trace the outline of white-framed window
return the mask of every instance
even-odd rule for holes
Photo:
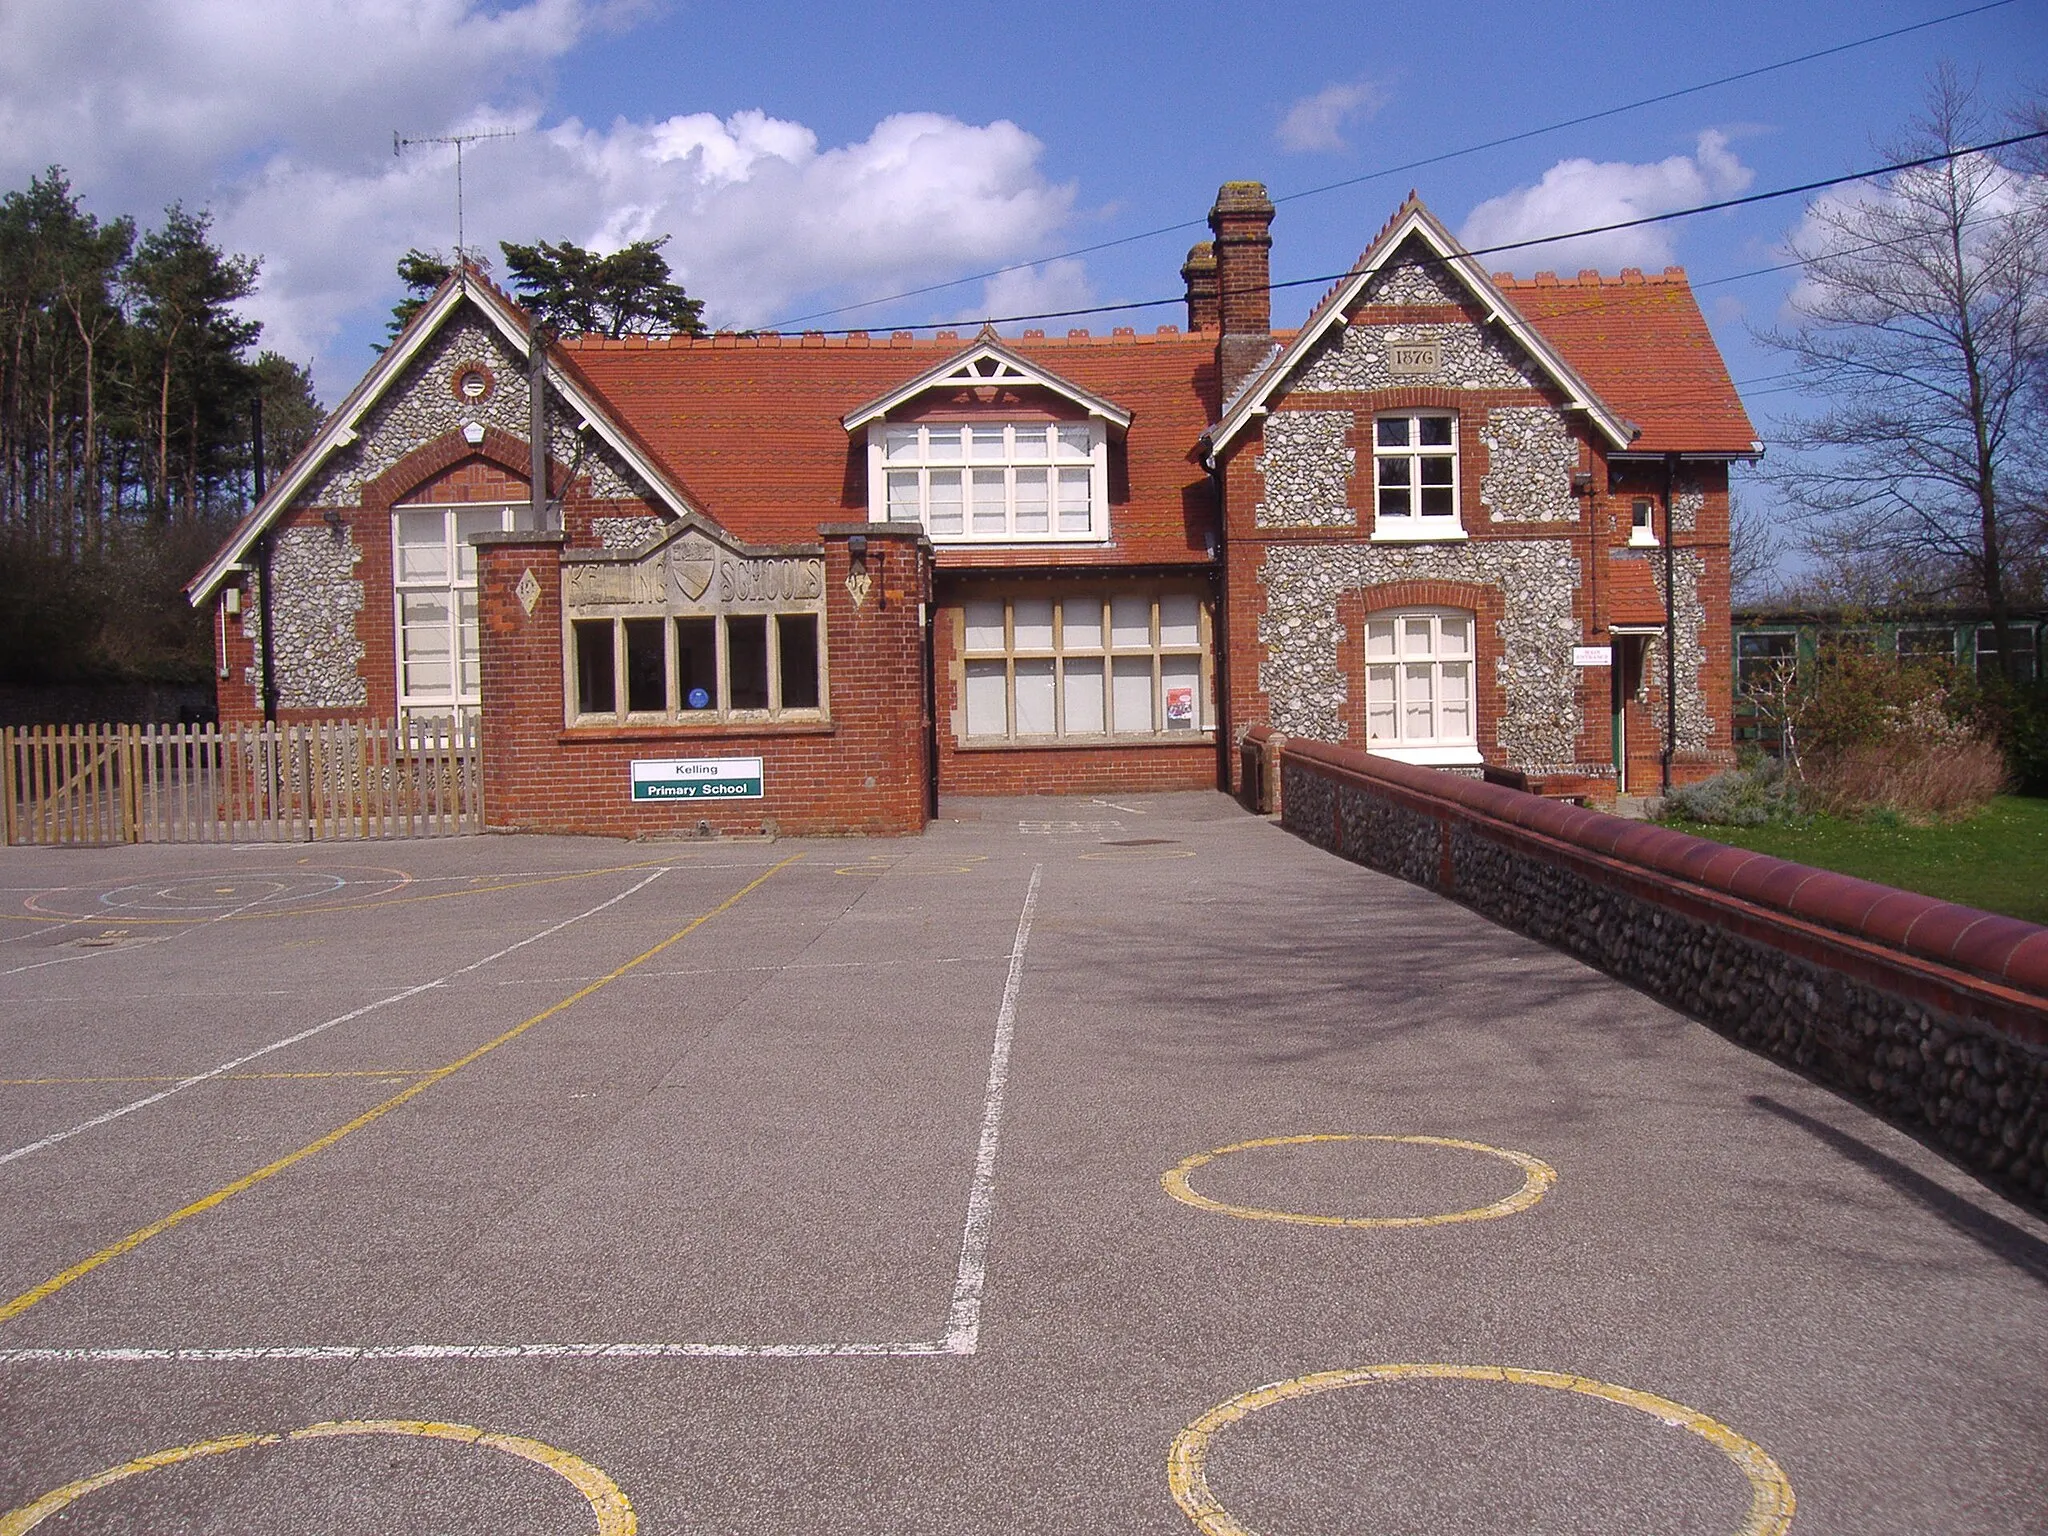
[[[808,610],[692,616],[648,615],[577,618],[568,623],[568,714],[571,725],[823,720],[825,716],[824,613]]]
[[[1631,503],[1631,518],[1629,543],[1632,547],[1655,546],[1659,544],[1655,524],[1655,501],[1649,497],[1634,497]]]
[[[1374,613],[1365,620],[1367,750],[1413,763],[1478,763],[1476,705],[1476,618],[1472,612],[1453,609],[1422,609]]]
[[[920,522],[935,543],[1101,541],[1108,537],[1106,439],[1100,422],[990,421],[907,424],[878,423],[870,429],[870,516],[873,521]]]
[[[477,551],[468,541],[476,533],[512,529],[518,508],[505,505],[457,505],[453,506],[401,506],[393,511],[394,573],[399,710],[407,718],[444,718],[460,723],[480,707],[479,648],[477,610]]]
[[[1213,729],[1209,610],[1204,598],[1195,591],[1096,592],[970,599],[959,610],[962,668],[958,733],[967,744],[1182,736]]]
[[[1374,421],[1375,539],[1435,539],[1460,537],[1456,415],[1446,411],[1419,410],[1379,414]]]

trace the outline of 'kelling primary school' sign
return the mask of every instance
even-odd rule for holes
[[[631,762],[631,798],[635,801],[660,801],[763,798],[763,765],[761,757],[743,758],[659,760],[635,760]]]

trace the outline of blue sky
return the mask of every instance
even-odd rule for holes
[[[1184,5],[1165,11],[1078,6],[706,4],[693,0],[336,0],[246,8],[200,0],[12,0],[0,14],[0,184],[17,188],[46,163],[64,163],[92,207],[144,217],[174,198],[213,209],[224,244],[266,257],[264,290],[253,305],[270,343],[314,367],[323,398],[337,400],[366,363],[396,289],[391,262],[404,247],[453,244],[453,174],[447,150],[391,155],[391,137],[509,126],[521,134],[468,152],[470,243],[550,237],[603,245],[657,233],[714,322],[760,326],[1021,262],[1027,269],[812,322],[888,326],[1175,295],[1180,264],[1221,179],[1260,178],[1280,197],[1355,177],[1373,180],[1283,202],[1275,227],[1275,278],[1306,278],[1346,267],[1412,184],[1455,231],[1520,235],[1834,175],[1872,165],[1919,103],[1929,70],[1945,60],[1978,77],[1989,108],[2048,90],[2048,0],[2024,0],[1763,76],[1394,175],[1387,168],[1970,8],[1970,0],[1535,6]],[[1769,393],[1784,365],[1748,333],[1777,319],[1794,274],[1716,281],[1779,260],[1802,209],[1797,198],[1494,263],[1519,272],[1682,262],[1689,271],[1761,426],[1797,398]],[[1318,289],[1276,295],[1276,323],[1298,320]],[[1196,226],[1059,261],[1063,253],[1177,224]],[[1147,326],[1181,317],[1163,308],[1085,322]]]

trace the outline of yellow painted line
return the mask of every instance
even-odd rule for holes
[[[0,1536],[18,1536],[94,1492],[118,1482],[197,1459],[226,1454],[254,1447],[332,1438],[381,1435],[446,1440],[487,1449],[534,1463],[568,1482],[588,1504],[597,1522],[597,1536],[636,1536],[638,1519],[627,1496],[605,1472],[580,1458],[536,1440],[454,1423],[410,1420],[329,1421],[288,1432],[231,1435],[151,1453],[48,1492],[31,1503],[0,1516]]]
[[[1079,853],[1076,858],[1085,861],[1122,862],[1149,862],[1180,859],[1197,858],[1197,851],[1189,849],[1159,851],[1119,850],[1104,850]]]
[[[1619,1404],[1700,1436],[1721,1451],[1743,1472],[1753,1490],[1750,1511],[1733,1536],[1781,1536],[1790,1528],[1797,1500],[1781,1468],[1762,1448],[1725,1425],[1699,1411],[1651,1393],[1563,1373],[1509,1367],[1444,1364],[1386,1364],[1314,1373],[1260,1387],[1212,1408],[1180,1432],[1169,1454],[1168,1477],[1175,1502],[1204,1536],[1257,1536],[1228,1512],[1209,1489],[1206,1474],[1211,1443],[1216,1433],[1256,1412],[1282,1402],[1364,1385],[1430,1380],[1494,1381],[1570,1392]]]
[[[0,1306],[0,1324],[8,1321],[105,1264],[128,1253],[145,1242],[261,1184],[376,1121],[432,1087],[548,1019],[568,1009],[662,953],[732,907],[780,871],[804,858],[803,853],[784,859],[673,934],[617,968],[450,1063],[435,1069],[403,1090],[319,1138],[133,1232]]]
[[[1536,1204],[1558,1180],[1554,1167],[1528,1154],[1465,1140],[1417,1135],[1311,1134],[1244,1141],[1189,1157],[1163,1175],[1161,1183],[1170,1196],[1193,1207],[1238,1218],[1318,1226],[1362,1228],[1402,1228],[1432,1226],[1492,1219],[1518,1213]],[[1196,1170],[1222,1156],[1255,1149],[1353,1141],[1395,1143],[1468,1151],[1501,1159],[1523,1170],[1524,1182],[1516,1192],[1487,1205],[1454,1212],[1413,1216],[1353,1217],[1303,1213],[1225,1203],[1198,1193],[1188,1178]]]
[[[308,1080],[338,1078],[379,1078],[386,1079],[424,1076],[436,1069],[424,1068],[383,1069],[256,1073],[252,1072],[223,1074],[218,1080]],[[102,1085],[143,1084],[187,1081],[183,1076],[87,1076],[10,1079],[0,1079],[0,1086]]]
[[[63,925],[96,920],[134,925],[189,926],[218,921],[253,922],[303,915],[374,910],[393,906],[484,895],[567,882],[607,874],[635,871],[673,862],[663,859],[500,883],[405,897],[375,898],[356,903],[343,902],[314,905],[282,905],[263,911],[220,917],[138,917],[101,911],[67,915],[0,913],[0,919]],[[419,883],[408,876],[403,884]]]

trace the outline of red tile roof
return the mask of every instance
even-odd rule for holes
[[[814,540],[818,524],[867,517],[866,437],[846,432],[840,418],[972,344],[972,338],[727,336],[694,339],[571,340],[562,349],[697,505],[736,535],[756,543]],[[1111,476],[1111,548],[1036,547],[1017,551],[1014,564],[1180,563],[1205,557],[1204,535],[1214,526],[1208,479],[1196,452],[1214,395],[1214,337],[1165,330],[1143,335],[1004,338],[1006,346],[1080,387],[1113,401],[1133,414],[1121,456],[1129,474]],[[942,551],[942,564],[989,563],[990,551]]]
[[[1609,560],[1601,572],[1601,595],[1605,621],[1610,625],[1661,626],[1666,620],[1665,604],[1649,562],[1644,559]]]
[[[1632,450],[1749,454],[1757,437],[1681,268],[1671,267],[1653,276],[1628,268],[1618,277],[1586,272],[1566,281],[1544,272],[1529,280],[1493,274],[1503,293],[1605,401],[1642,430]]]

